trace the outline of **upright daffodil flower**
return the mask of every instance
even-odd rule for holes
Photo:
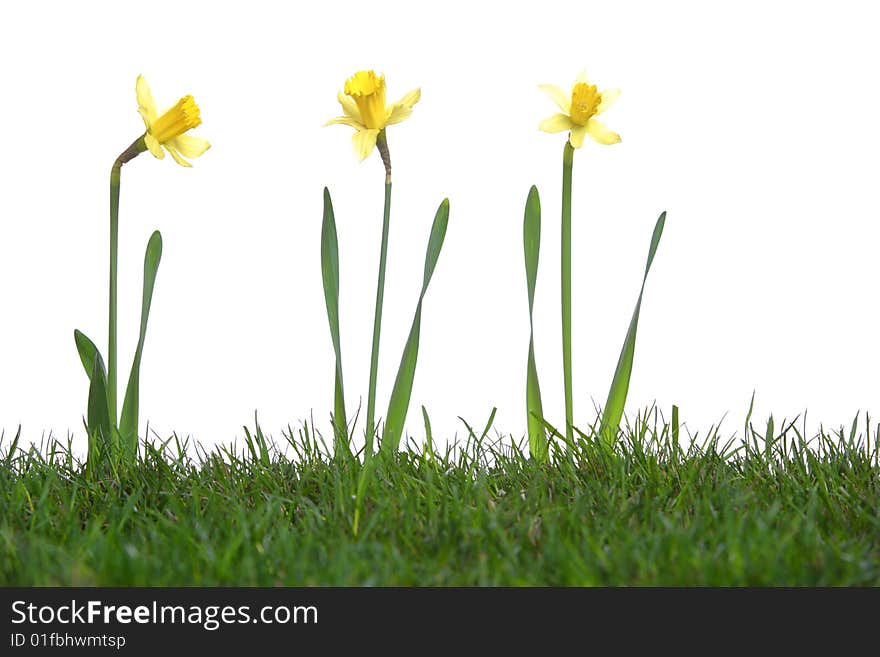
[[[539,86],[558,106],[562,111],[542,121],[539,127],[545,132],[554,133],[570,130],[569,140],[573,148],[581,148],[587,134],[599,144],[614,144],[621,141],[620,136],[595,117],[609,108],[616,100],[620,94],[620,89],[611,89],[599,92],[596,86],[589,83],[585,72],[580,72],[570,94],[566,94],[562,89],[555,85],[545,84]]]
[[[329,120],[325,125],[340,124],[350,126],[356,130],[353,140],[354,151],[360,162],[367,158],[374,149],[380,134],[387,126],[402,122],[411,115],[413,106],[420,100],[420,89],[416,88],[391,105],[386,105],[386,87],[384,75],[378,74],[371,70],[357,72],[345,82],[344,90],[339,92],[337,98],[345,115]]]
[[[328,121],[324,125],[342,124],[356,129],[352,141],[355,154],[359,161],[366,159],[374,149],[378,149],[385,169],[384,191],[385,195],[375,310],[374,314],[372,348],[366,410],[366,430],[365,459],[371,458],[376,427],[375,410],[378,364],[390,217],[390,206],[392,182],[390,154],[386,134],[387,126],[402,122],[412,114],[412,109],[420,98],[420,89],[416,88],[391,105],[386,105],[386,85],[384,76],[372,70],[361,70],[346,80],[343,90],[337,93],[337,97],[344,114]],[[341,377],[337,376],[338,390],[341,390]],[[358,514],[356,510],[354,526],[356,532]]]
[[[158,159],[164,159],[163,146],[178,164],[185,167],[192,166],[185,158],[195,158],[204,153],[211,145],[204,139],[185,134],[185,133],[201,124],[200,111],[192,95],[185,95],[171,108],[159,116],[150,88],[143,76],[138,76],[136,86],[138,109],[146,128],[144,139],[147,149]]]

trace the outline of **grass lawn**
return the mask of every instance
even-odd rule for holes
[[[613,451],[582,434],[573,454],[556,449],[551,466],[535,466],[512,441],[473,433],[467,442],[438,455],[412,445],[395,460],[379,463],[366,494],[358,535],[352,533],[359,464],[333,462],[310,426],[288,433],[278,449],[258,431],[249,435],[240,454],[226,448],[187,459],[185,445],[145,446],[140,464],[125,472],[96,474],[83,468],[64,446],[13,452],[9,435],[0,449],[0,585],[880,585],[880,430],[846,429],[805,439],[794,424],[778,427],[768,442],[751,428],[749,442],[724,442],[715,430],[691,440],[650,414],[636,421]]]

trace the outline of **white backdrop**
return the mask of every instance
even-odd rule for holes
[[[343,358],[350,411],[366,396],[384,175],[378,155],[359,165],[351,155],[350,128],[321,124],[339,113],[335,93],[354,70],[373,67],[386,73],[389,101],[420,85],[423,95],[410,120],[389,129],[394,189],[377,411],[383,414],[415,306],[430,223],[442,197],[451,198],[450,231],[425,303],[421,351],[407,427],[422,440],[419,404],[428,406],[438,440],[461,435],[459,416],[479,425],[497,405],[497,430],[522,437],[528,326],[522,247],[522,207],[532,182],[541,189],[544,227],[536,306],[537,357],[548,420],[563,418],[559,315],[559,228],[561,155],[565,136],[538,132],[538,121],[557,110],[535,85],[546,81],[568,87],[583,67],[601,87],[622,87],[622,98],[603,118],[624,140],[611,148],[590,142],[576,154],[574,176],[574,379],[576,423],[587,425],[604,399],[638,290],[651,230],[660,210],[669,210],[666,230],[646,289],[628,408],[679,403],[690,430],[704,430],[728,412],[728,432],[738,431],[754,389],[758,416],[790,417],[808,408],[811,425],[848,423],[859,408],[880,412],[878,321],[878,154],[880,150],[880,44],[867,2],[593,3],[574,2],[494,3],[270,3],[127,3],[9,2],[0,7],[0,309],[0,428],[36,441],[49,432],[62,438],[71,430],[82,445],[87,382],[74,348],[72,329],[81,328],[106,352],[108,176],[114,157],[144,130],[133,95],[136,75],[146,75],[161,110],[191,92],[203,110],[199,134],[214,145],[190,170],[144,154],[123,169],[120,250],[120,386],[124,385],[137,337],[144,246],[152,229],[161,229],[165,242],[144,354],[140,418],[164,437],[175,431],[208,444],[235,439],[258,409],[263,429],[274,434],[312,413],[325,428],[332,405],[333,358],[321,288],[319,251],[322,187],[332,191],[340,239]]]

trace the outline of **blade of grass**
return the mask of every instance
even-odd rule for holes
[[[678,447],[680,443],[680,435],[679,412],[679,407],[673,404],[672,408],[671,429],[672,439],[675,446]]]
[[[139,391],[140,369],[148,320],[156,277],[161,258],[162,248],[162,239],[159,231],[154,231],[149,241],[145,252],[142,303],[139,337],[126,391],[120,419],[119,431],[126,457],[132,460],[136,460],[138,439]]]
[[[533,185],[529,192],[525,207],[523,229],[523,240],[528,298],[530,335],[527,366],[526,393],[527,422],[530,454],[536,461],[546,462],[548,458],[548,448],[546,434],[542,425],[543,411],[540,388],[535,357],[534,344],[533,310],[540,249],[541,221],[541,213],[540,200],[537,188]]]
[[[632,371],[640,310],[647,276],[660,241],[665,223],[666,214],[665,210],[657,220],[652,236],[646,265],[640,292],[619,358],[603,411],[601,434],[609,445],[615,442],[627,395]]]
[[[484,440],[493,426],[495,417],[497,412],[497,407],[493,407],[488,418],[480,437],[480,441]]]
[[[743,440],[748,441],[750,434],[751,418],[753,413],[754,407],[755,395],[755,391],[753,390],[748,411],[745,419],[744,428]]]
[[[425,429],[426,434],[425,451],[427,457],[430,461],[434,459],[433,441],[432,429],[428,413],[425,406],[423,404],[421,407]]]
[[[321,237],[321,263],[324,297],[335,357],[334,417],[333,417],[335,437],[334,452],[339,455],[346,454],[351,455],[348,439],[346,412],[345,408],[339,320],[339,265],[337,232],[333,207],[329,191],[325,186],[323,199],[324,203]]]
[[[431,231],[426,254],[423,283],[412,325],[403,353],[391,395],[380,448],[385,454],[392,454],[396,452],[400,443],[411,394],[417,362],[423,301],[441,251],[447,228],[449,213],[449,201],[445,198],[437,210]]]

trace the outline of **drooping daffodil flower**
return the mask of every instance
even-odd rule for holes
[[[192,95],[183,96],[172,108],[159,115],[149,86],[143,76],[139,75],[136,84],[136,90],[138,109],[146,128],[144,139],[147,149],[158,159],[164,159],[163,148],[169,152],[174,160],[180,165],[186,167],[193,166],[185,158],[194,158],[203,154],[210,146],[209,141],[185,133],[201,124],[200,111]]]
[[[579,74],[569,95],[556,85],[546,84],[538,86],[555,102],[562,112],[553,115],[542,121],[539,127],[543,131],[551,133],[570,131],[569,140],[573,148],[579,148],[583,145],[586,134],[600,144],[614,144],[621,141],[620,136],[595,117],[608,109],[616,100],[620,94],[620,89],[611,89],[599,92],[596,85],[590,84],[585,71]]]
[[[420,89],[416,88],[391,105],[386,105],[386,87],[384,75],[378,74],[371,70],[357,72],[345,82],[344,89],[338,93],[337,98],[345,115],[329,120],[325,125],[340,124],[349,126],[357,130],[352,140],[356,157],[362,162],[373,151],[380,133],[388,126],[402,122],[411,115],[413,106],[420,100]]]

